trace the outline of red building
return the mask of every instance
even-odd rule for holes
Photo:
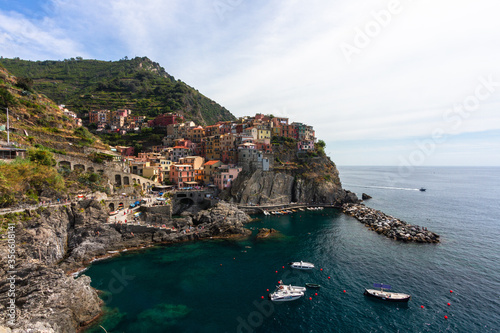
[[[148,122],[148,126],[153,127],[165,127],[172,124],[180,123],[184,121],[184,117],[182,115],[174,113],[166,113],[168,114],[163,114],[158,116],[154,119]]]

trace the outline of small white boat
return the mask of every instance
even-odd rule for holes
[[[314,264],[307,262],[299,261],[301,262],[292,262],[289,264],[291,267],[291,268],[307,270],[312,269],[315,267]]]
[[[394,302],[407,302],[411,299],[411,295],[403,293],[399,293],[387,291],[387,289],[391,289],[392,286],[379,283],[374,283],[374,287],[380,288],[380,290],[372,289],[365,289],[364,295],[374,297],[385,301]]]
[[[284,283],[281,281],[279,281],[279,287],[278,285],[276,291],[280,291],[285,290],[302,292],[306,291],[306,287],[296,286],[282,284]]]
[[[291,301],[296,300],[304,296],[304,292],[299,291],[287,290],[279,290],[269,294],[269,299],[272,301],[278,302]]]

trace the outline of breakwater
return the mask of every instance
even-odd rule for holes
[[[372,230],[389,238],[396,240],[408,242],[429,243],[438,243],[440,236],[432,232],[427,230],[427,228],[416,225],[412,225],[382,212],[366,206],[362,204],[357,204],[345,203],[342,207],[344,213],[355,218],[359,221],[363,223]]]

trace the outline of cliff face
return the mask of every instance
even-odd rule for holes
[[[292,202],[311,203],[324,203],[335,204],[339,206],[343,203],[350,202],[357,202],[358,199],[355,194],[343,189],[340,182],[339,175],[334,163],[328,157],[324,156],[304,161],[300,164],[294,164],[290,166],[275,167],[274,171],[266,171],[258,170],[252,173],[241,173],[234,182],[231,189],[222,195],[225,198],[243,204],[257,204],[261,205],[270,204],[284,204]]]

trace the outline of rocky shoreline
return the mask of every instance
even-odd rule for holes
[[[249,216],[232,205],[224,202],[219,203],[211,209],[171,221],[169,230],[166,225],[137,225],[104,223],[108,216],[106,208],[94,199],[67,206],[43,208],[18,215],[15,225],[16,261],[14,270],[7,265],[7,259],[0,262],[0,332],[17,333],[32,332],[57,333],[62,332],[75,333],[99,318],[102,313],[102,302],[98,296],[98,291],[90,286],[90,278],[81,273],[93,261],[108,258],[128,249],[137,250],[156,245],[181,242],[202,239],[244,237],[252,233],[243,224],[252,221]],[[6,259],[9,252],[7,239],[4,235],[0,241],[0,255]],[[15,279],[15,298],[9,296],[10,284],[8,280],[12,274]],[[10,324],[8,304],[14,299],[13,311],[15,315],[14,325]]]
[[[403,221],[379,211],[361,204],[346,203],[342,207],[343,213],[353,217],[364,224],[372,230],[387,237],[398,241],[424,243],[440,243],[440,236],[430,231],[423,227],[415,225],[411,225]]]

